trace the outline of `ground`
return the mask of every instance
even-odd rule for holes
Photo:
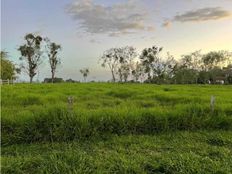
[[[2,134],[1,141],[2,147],[1,151],[2,173],[228,173],[232,173],[232,86],[188,85],[168,85],[134,84],[88,83],[86,84],[19,84],[2,86],[2,106],[1,110],[2,118]],[[213,111],[210,105],[210,96],[215,96],[215,103]],[[69,97],[73,98],[73,102],[68,102]]]

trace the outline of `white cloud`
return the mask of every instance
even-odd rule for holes
[[[94,3],[92,0],[76,0],[68,6],[67,12],[78,22],[78,26],[84,31],[93,34],[107,34],[113,36],[124,34],[128,34],[132,32],[141,31],[151,31],[154,27],[150,25],[146,24],[147,14],[143,8],[134,0],[129,0],[123,3],[118,3],[111,6],[106,6]]]
[[[231,12],[230,12],[219,7],[215,7],[211,8],[207,7],[209,8],[205,8],[189,11],[188,11],[180,15],[176,15],[173,19],[173,21],[183,22],[187,22],[196,21],[194,22],[203,21],[212,20],[216,20],[231,16]]]

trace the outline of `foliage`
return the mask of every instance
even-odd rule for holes
[[[88,68],[84,68],[80,70],[80,72],[83,76],[84,78],[85,83],[86,81],[86,79],[88,75],[90,72]]]
[[[21,68],[25,70],[25,72],[29,75],[30,79],[30,83],[32,83],[33,78],[37,73],[36,74],[39,64],[40,66],[41,60],[41,53],[42,55],[41,47],[42,37],[38,35],[35,35],[31,33],[30,34],[26,34],[24,38],[26,42],[26,43],[22,45],[18,48],[18,52],[19,50],[21,54],[20,60],[23,61]]]
[[[8,61],[8,56],[6,52],[2,51],[1,52],[1,62],[0,66],[1,74],[1,79],[5,80],[8,79],[14,79],[16,78],[15,74],[16,76],[16,73],[20,73],[20,71],[17,67],[16,69],[15,63],[14,65],[9,59]]]
[[[61,64],[61,61],[59,57],[58,56],[59,51],[61,50],[61,46],[53,42],[52,42],[47,38],[46,37],[47,47],[47,55],[48,53],[49,62],[51,70],[52,78],[51,76],[52,82],[52,83],[54,82],[55,74],[56,70],[58,65]]]
[[[46,78],[44,79],[44,83],[60,83],[65,81],[61,78],[59,78],[55,77],[54,79],[50,78]]]
[[[159,66],[159,62],[160,60],[159,54],[162,50],[164,48],[160,47],[161,48],[154,46],[150,48],[145,48],[142,52],[142,54],[140,56],[141,63],[144,67],[145,73],[147,73],[148,77],[148,82],[151,82],[153,77],[154,77],[154,71],[156,70],[154,66]]]
[[[118,73],[120,82],[121,82],[124,80],[126,82],[132,70],[131,71],[133,60],[136,56],[137,55],[135,47],[127,46],[126,47],[116,48],[112,48],[104,52],[102,57],[100,59],[101,64],[102,62],[102,67],[106,67],[106,66],[110,69],[112,76],[112,81],[115,82],[116,80],[116,73],[117,75]]]
[[[141,81],[139,82],[143,81],[144,77],[144,69],[143,65],[139,62],[138,61],[133,65],[131,75],[132,73],[132,77],[134,80],[136,82]]]

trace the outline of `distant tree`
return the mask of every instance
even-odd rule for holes
[[[100,59],[101,63],[102,62],[101,66],[104,67],[108,66],[110,70],[112,75],[112,81],[115,82],[116,80],[115,76],[117,65],[118,67],[118,62],[120,58],[121,57],[117,54],[119,54],[120,50],[116,48],[112,48],[108,50],[106,50],[103,54],[103,55]]]
[[[231,54],[229,52],[225,51],[212,51],[208,53],[204,55],[203,54],[202,61],[204,65],[204,68],[207,70],[213,69],[214,67],[218,67],[223,68],[221,67],[226,66],[227,62],[229,62],[229,59],[231,59]]]
[[[167,52],[167,57],[162,58],[162,57],[157,58],[154,63],[153,66],[153,77],[152,81],[155,83],[161,84],[162,83],[170,83],[172,77],[173,77],[174,70],[176,63],[176,62],[173,56],[168,53]]]
[[[16,76],[16,73],[20,73],[20,69],[18,67],[17,69],[14,63],[12,63],[9,59],[8,61],[8,57],[7,52],[1,51],[1,62],[0,66],[1,74],[1,79],[14,79],[16,78],[15,74]]]
[[[148,82],[151,82],[154,74],[154,65],[158,60],[159,62],[159,54],[162,50],[164,48],[160,47],[161,48],[154,46],[150,48],[145,48],[142,52],[141,56],[140,54],[140,59],[141,63],[144,67],[144,70],[145,72],[148,76]]]
[[[80,70],[80,72],[83,76],[84,80],[84,82],[86,82],[87,76],[88,76],[90,71],[89,70],[88,68],[84,68]]]
[[[56,70],[58,65],[61,64],[61,61],[59,57],[58,56],[59,51],[61,50],[61,46],[53,42],[50,42],[50,40],[46,38],[47,46],[47,52],[49,60],[49,62],[51,70],[52,78],[51,76],[52,82],[52,83],[54,82],[55,74]]]
[[[173,82],[174,80],[174,83],[181,84],[191,84],[196,83],[195,80],[196,76],[195,75],[196,72],[195,71],[191,69],[187,69],[187,68],[181,65],[177,65],[176,69],[175,67],[174,75],[172,79]]]
[[[216,83],[217,78],[223,78],[227,79],[229,78],[225,77],[229,75],[228,74],[226,75],[225,73],[225,69],[227,73],[228,73],[228,69],[226,70],[226,65],[227,67],[232,59],[232,54],[227,51],[212,51],[202,56],[203,70],[203,71],[207,72],[208,76],[208,81],[210,81],[212,83]]]
[[[123,82],[127,82],[127,81],[132,72],[133,66],[134,61],[133,63],[133,61],[136,57],[137,56],[136,49],[134,47],[130,46],[126,46],[126,47],[119,48],[121,49],[121,56],[120,56],[121,58],[119,62],[119,66],[117,70],[117,74],[119,75],[120,82],[125,81]]]
[[[42,61],[41,60],[42,51],[41,48],[42,37],[38,35],[36,35],[29,33],[31,34],[27,34],[24,38],[26,41],[26,43],[20,46],[18,49],[20,51],[21,55],[20,60],[23,61],[21,68],[25,70],[25,72],[29,75],[30,79],[30,83],[32,83],[33,79],[33,77],[37,74],[36,72],[38,68]]]
[[[123,63],[125,64],[123,64],[118,68],[118,72],[117,72],[119,75],[120,82],[125,81],[123,82],[127,82],[128,78],[130,74],[131,69],[130,68],[129,64]]]
[[[126,46],[127,47],[116,48],[112,48],[104,52],[102,58],[101,56],[100,62],[102,62],[102,67],[109,67],[110,70],[112,75],[112,81],[115,82],[116,80],[116,74],[120,75],[119,76],[120,81],[122,81],[123,77],[127,80],[129,71],[128,68],[130,68],[133,58],[135,58],[136,54],[135,48],[134,47]]]
[[[132,69],[132,74],[134,81],[137,81],[135,82],[139,81],[139,78],[142,82],[142,78],[144,77],[144,70],[143,66],[140,62],[136,62]]]
[[[187,83],[198,83],[199,72],[203,65],[202,64],[202,54],[200,53],[200,49],[199,51],[196,51],[187,55],[182,55],[182,59],[180,61],[181,65],[180,68],[183,73],[182,75],[188,75],[182,78],[186,79],[184,80],[189,82]],[[180,73],[179,75],[181,75]],[[188,78],[190,79],[187,79]]]
[[[227,67],[223,68],[223,71],[225,75],[227,82],[227,83],[232,84],[232,64],[229,64]]]
[[[54,79],[50,78],[46,78],[44,79],[44,83],[61,83],[65,81],[61,78],[59,78],[55,77]]]

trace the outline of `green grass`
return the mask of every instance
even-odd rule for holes
[[[119,173],[119,174],[126,173],[131,174],[135,173],[150,174],[186,174],[190,173],[195,174],[209,174],[213,173],[222,174],[228,174],[232,173],[232,132],[224,131],[202,132],[189,132],[184,131],[180,132],[160,134],[153,136],[140,135],[114,136],[103,137],[100,139],[90,139],[87,141],[81,141],[65,143],[58,143],[28,144],[7,146],[2,148],[2,173],[28,173],[67,174],[100,173],[98,174]]]
[[[1,133],[2,155],[2,173],[232,173],[232,154],[232,86],[184,85],[123,84],[99,83],[88,83],[86,84],[28,84],[4,85],[1,90]],[[213,94],[216,98],[214,113],[210,108],[210,98]],[[70,110],[67,100],[69,96],[74,96],[74,103]]]

